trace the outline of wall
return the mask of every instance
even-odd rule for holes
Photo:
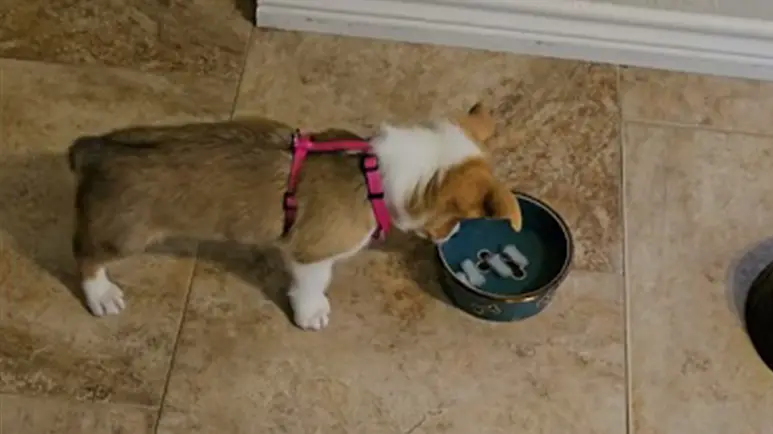
[[[733,16],[745,18],[757,18],[769,20],[773,20],[773,0],[581,0],[590,2],[642,7],[698,13],[707,13],[728,16]],[[577,0],[552,0],[555,1],[579,1]]]
[[[745,18],[755,18],[767,20],[773,20],[773,0],[540,0],[546,2],[558,2],[593,3],[628,6],[632,6],[674,11],[712,14]],[[464,3],[475,4],[479,0],[413,0],[416,1],[430,3]],[[534,4],[534,0],[495,0],[493,2],[502,4],[526,2]]]
[[[773,81],[773,0],[260,0],[256,23],[261,27],[316,32],[409,42],[445,45],[678,71]]]

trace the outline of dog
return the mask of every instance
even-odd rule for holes
[[[144,251],[150,245],[169,237],[187,237],[202,240],[229,240],[247,244],[279,247],[293,280],[288,293],[296,325],[305,330],[320,330],[328,325],[331,308],[326,293],[335,263],[367,247],[379,226],[368,199],[368,187],[357,153],[339,151],[308,155],[297,175],[297,188],[292,226],[287,228],[287,210],[283,208],[294,154],[289,150],[297,131],[287,125],[269,119],[240,119],[228,121],[167,126],[141,126],[116,130],[103,135],[78,137],[67,150],[70,166],[77,179],[73,251],[79,270],[83,294],[90,311],[97,316],[116,314],[126,307],[122,289],[110,280],[105,268],[112,262]],[[409,126],[383,124],[367,142],[369,151],[377,159],[383,198],[391,222],[399,229],[441,243],[454,234],[462,219],[488,217],[508,219],[515,230],[521,229],[521,215],[517,202],[507,186],[495,178],[483,145],[494,134],[495,122],[489,112],[478,104],[456,118],[422,122]],[[366,141],[354,134],[338,129],[310,135],[313,142],[326,143],[332,140]]]

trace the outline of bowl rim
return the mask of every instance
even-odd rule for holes
[[[567,244],[567,254],[563,264],[559,272],[548,283],[537,289],[526,293],[514,295],[500,295],[487,292],[472,286],[457,278],[456,274],[450,271],[450,267],[442,253],[442,245],[436,246],[436,253],[442,264],[444,273],[467,290],[485,298],[499,302],[512,303],[521,303],[532,302],[538,299],[551,289],[559,285],[566,277],[573,261],[574,253],[574,241],[570,230],[564,219],[550,207],[547,203],[528,194],[514,190],[511,190],[518,200],[523,199],[533,203],[546,211],[555,219],[562,231]]]

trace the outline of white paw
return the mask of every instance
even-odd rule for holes
[[[96,316],[115,315],[121,312],[126,306],[123,293],[120,287],[113,283],[109,279],[104,271],[100,271],[94,279],[88,280],[83,283],[83,288],[88,306],[92,313]]]
[[[297,326],[305,330],[312,330],[317,331],[323,329],[328,325],[331,308],[328,298],[324,294],[307,295],[299,295],[291,296],[292,305],[294,313],[294,320]]]

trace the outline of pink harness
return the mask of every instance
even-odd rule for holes
[[[378,159],[371,151],[370,143],[363,140],[341,140],[321,142],[315,142],[307,135],[297,132],[293,135],[291,148],[292,152],[292,159],[287,188],[283,200],[283,207],[285,215],[284,226],[284,234],[288,233],[296,219],[298,206],[296,196],[298,177],[303,162],[309,153],[324,153],[350,151],[360,153],[361,169],[363,173],[368,194],[367,197],[370,202],[377,225],[376,229],[373,235],[373,239],[384,239],[390,227],[390,216],[384,200],[383,184],[379,170]]]

